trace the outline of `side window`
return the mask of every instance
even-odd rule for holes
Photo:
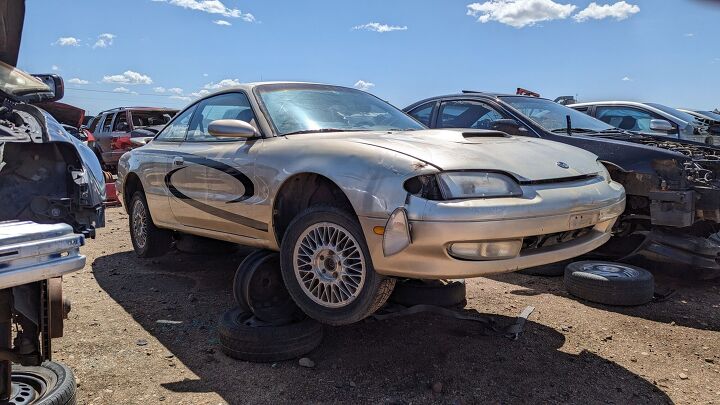
[[[115,120],[113,124],[113,132],[124,132],[129,130],[129,128],[127,120],[127,113],[125,112],[119,112],[116,116]]]
[[[158,134],[157,140],[171,142],[180,142],[184,140],[194,111],[197,109],[197,105],[194,105],[181,114],[175,117],[173,121]]]
[[[111,125],[114,114],[106,114],[104,118],[103,119],[101,128],[100,132],[111,132]]]
[[[207,131],[209,124],[213,121],[223,119],[233,119],[245,121],[256,127],[255,118],[247,97],[242,93],[226,93],[205,100],[199,103],[197,112],[193,118],[188,131],[187,141],[194,142],[223,141],[211,135]]]
[[[643,132],[652,132],[650,129],[650,121],[654,119],[664,119],[655,114],[635,108],[616,106],[601,106],[596,108],[596,117],[601,120],[612,126],[630,131]]]
[[[437,128],[463,128],[486,129],[491,129],[492,122],[503,118],[503,116],[486,103],[474,101],[450,101],[442,103],[440,107]]]
[[[425,104],[418,107],[409,112],[409,116],[410,115],[425,125],[429,127],[431,123],[431,119],[434,106],[436,102],[431,102],[426,104]]]
[[[97,127],[100,120],[100,116],[98,116],[91,118],[91,119],[88,126],[88,130],[93,133],[94,133]]]

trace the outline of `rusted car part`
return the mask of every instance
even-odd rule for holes
[[[614,237],[605,245],[593,252],[593,257],[609,260],[619,260],[630,255],[640,257],[642,248],[657,245],[657,237],[643,244],[644,239],[660,231],[690,239],[698,238],[717,245],[720,237],[720,148],[701,143],[658,136],[634,134],[610,126],[581,112],[541,98],[471,92],[462,94],[434,97],[413,104],[404,110],[432,128],[452,125],[462,127],[475,125],[499,129],[515,135],[540,138],[573,145],[595,153],[607,168],[612,178],[625,186],[627,196],[626,209],[613,231]],[[681,256],[668,255],[662,258],[663,262],[653,262],[652,268],[659,266],[674,267],[679,274],[691,272],[703,277],[720,276],[717,263],[695,252],[685,250]],[[454,121],[448,122],[442,118],[441,109],[447,105],[465,109]],[[663,246],[674,244],[663,239]],[[643,257],[661,257],[654,253]],[[484,122],[479,118],[492,117]]]
[[[106,188],[106,197],[104,203],[104,207],[114,207],[122,205],[119,199],[118,199],[114,176],[108,171],[103,171]]]
[[[11,375],[12,362],[27,366],[39,366],[52,359],[51,338],[62,336],[63,322],[69,310],[69,303],[63,300],[61,289],[61,276],[79,270],[85,265],[86,258],[78,252],[84,242],[84,236],[73,233],[73,228],[66,224],[39,224],[27,221],[0,222],[0,401],[7,400],[22,387],[22,376]],[[36,392],[32,395],[40,396],[43,392]]]

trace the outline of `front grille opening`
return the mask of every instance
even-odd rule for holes
[[[597,174],[586,174],[584,175],[570,176],[568,177],[552,179],[537,180],[525,181],[519,183],[522,185],[535,185],[552,184],[572,182],[587,180],[592,179],[599,177]]]
[[[521,249],[521,253],[531,252],[538,249],[550,247],[556,245],[563,244],[587,235],[591,232],[594,226],[579,229],[555,233],[526,237],[523,239],[523,245]]]

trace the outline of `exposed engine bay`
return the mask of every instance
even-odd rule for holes
[[[48,123],[42,111],[33,106],[22,104],[13,105],[7,102],[0,109],[0,191],[0,220],[28,220],[40,223],[52,223],[63,222],[72,226],[75,232],[82,233],[89,237],[94,237],[96,227],[104,226],[104,212],[101,201],[98,203],[97,193],[93,194],[88,170],[83,163],[77,145],[71,141],[51,141],[46,129],[50,123],[52,130],[58,131],[59,124],[54,122]]]

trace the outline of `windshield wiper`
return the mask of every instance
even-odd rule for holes
[[[598,131],[586,128],[571,127],[571,132],[584,133],[597,133]],[[568,131],[568,129],[566,128],[558,128],[550,130],[550,132],[557,133],[563,133]]]
[[[313,133],[339,132],[353,132],[364,131],[360,129],[351,129],[329,128],[322,128],[320,129],[312,129],[295,131],[287,133],[282,134],[282,136]]]

